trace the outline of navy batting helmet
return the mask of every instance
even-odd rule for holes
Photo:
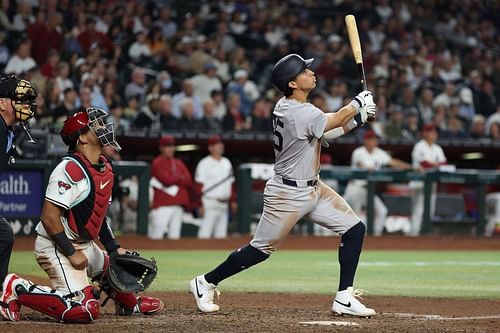
[[[292,80],[299,74],[311,65],[315,58],[306,59],[308,60],[303,59],[300,55],[296,54],[289,54],[278,61],[274,66],[272,70],[272,80],[274,85],[281,91],[285,93],[290,90],[288,83]]]

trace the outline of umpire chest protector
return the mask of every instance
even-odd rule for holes
[[[66,166],[66,172],[71,179],[76,182],[81,181],[85,176],[89,181],[90,190],[87,197],[65,213],[68,221],[68,226],[83,239],[90,240],[96,239],[101,228],[109,203],[111,197],[114,180],[114,176],[110,162],[105,157],[101,155],[98,166],[91,164],[86,157],[79,153],[73,153],[66,158],[70,159]]]

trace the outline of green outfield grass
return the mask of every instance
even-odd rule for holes
[[[355,287],[367,290],[369,295],[379,295],[433,297],[500,298],[500,251],[364,251],[362,256],[355,283]],[[291,251],[283,250],[276,253],[267,261],[225,281],[221,286],[222,292],[262,292],[331,294],[336,290],[339,270],[336,251]],[[231,251],[206,250],[202,251],[141,251],[142,256],[155,256],[159,266],[159,276],[152,286],[153,291],[187,291],[188,281],[195,275],[206,272],[222,261]],[[20,251],[13,254],[10,271],[44,277],[45,273],[38,267],[31,252]]]

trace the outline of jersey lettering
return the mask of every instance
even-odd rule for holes
[[[280,118],[274,115],[273,116],[273,134],[277,140],[277,143],[275,139],[273,142],[274,147],[277,151],[281,152],[283,148],[283,136],[279,129],[284,127],[284,125]]]

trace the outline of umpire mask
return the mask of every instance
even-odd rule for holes
[[[106,123],[105,121],[108,114],[104,110],[97,108],[90,107],[86,109],[87,114],[89,119],[88,127],[96,136],[100,141],[103,146],[108,145],[112,147],[117,151],[121,151],[121,147],[116,141],[113,123],[111,122]]]
[[[34,142],[31,136],[28,122],[35,114],[37,107],[35,100],[38,95],[36,88],[28,81],[24,80],[21,80],[14,75],[8,75],[0,78],[0,98],[7,98],[11,99],[12,106],[14,110],[15,121],[20,123],[24,131],[26,132],[29,142]]]

